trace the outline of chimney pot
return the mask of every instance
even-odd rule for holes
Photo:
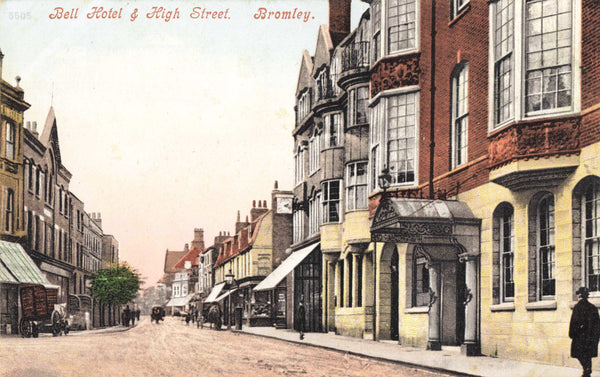
[[[267,208],[267,201],[265,200],[263,200],[263,208]]]
[[[18,88],[21,80],[21,77],[20,76],[16,76],[15,78],[16,82],[16,85]]]
[[[253,208],[256,208],[256,200],[253,200],[252,205]]]
[[[275,180],[274,185],[274,189],[276,189],[277,191],[278,187],[278,182],[279,181]]]

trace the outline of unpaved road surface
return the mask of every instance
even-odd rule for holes
[[[0,339],[0,377],[53,377],[86,376],[128,377],[137,376],[151,377],[166,376],[204,377],[215,376],[324,376],[328,377],[339,376],[397,376],[428,377],[445,375],[430,371],[348,355],[343,353],[244,334],[187,326],[176,318],[168,317],[160,325],[152,324],[147,316],[132,329],[122,332],[90,333],[57,337],[45,336],[37,338],[4,337]]]

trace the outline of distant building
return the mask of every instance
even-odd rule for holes
[[[287,256],[286,251],[291,243],[291,236],[292,214],[291,210],[292,192],[279,190],[276,184],[272,194],[271,209],[267,205],[267,201],[253,201],[249,221],[241,222],[238,211],[235,234],[223,242],[214,270],[215,278],[215,286],[212,291],[219,290],[223,293],[216,297],[211,293],[204,303],[220,302],[223,307],[226,321],[231,320],[229,308],[241,307],[243,311],[243,317],[251,325],[270,324],[272,320],[271,315],[265,309],[272,297],[264,292],[254,292],[253,288],[269,275]],[[235,280],[231,285],[227,283],[226,275],[232,275]],[[277,204],[288,200],[289,208],[284,205]],[[280,313],[285,319],[286,313]]]
[[[104,234],[102,238],[102,268],[106,268],[119,262],[119,243],[116,238],[112,235],[108,234]]]

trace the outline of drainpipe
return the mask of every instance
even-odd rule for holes
[[[432,0],[431,27],[431,60],[430,64],[431,68],[430,97],[430,156],[429,179],[429,198],[434,199],[433,181],[434,177],[434,166],[435,144],[435,131],[434,127],[435,117],[435,93],[436,89],[435,84],[436,54],[436,1]]]

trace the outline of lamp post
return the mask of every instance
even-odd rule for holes
[[[228,284],[228,314],[227,329],[231,331],[231,318],[232,314],[231,309],[231,287],[234,282],[237,288],[238,284],[230,268],[229,271],[225,276],[226,283]]]
[[[390,175],[389,170],[384,164],[384,167],[381,172],[381,173],[378,177],[378,181],[379,187],[383,188],[383,194],[389,188],[391,184],[392,178],[391,173]]]

